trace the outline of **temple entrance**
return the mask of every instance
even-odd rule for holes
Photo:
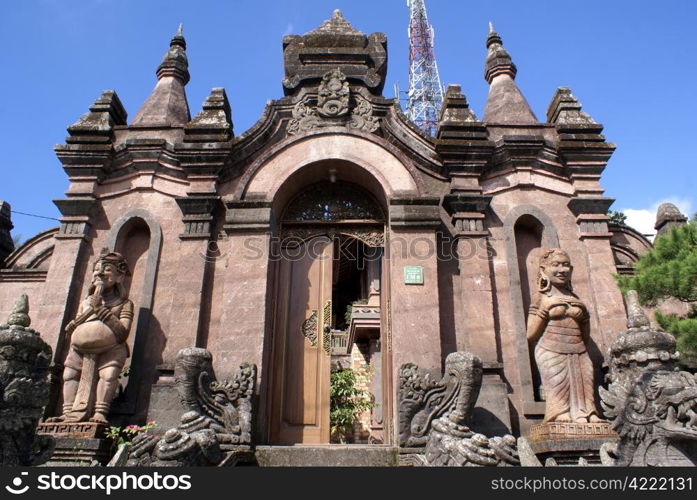
[[[317,444],[337,441],[336,432],[331,436],[330,407],[330,379],[332,372],[350,370],[354,372],[357,388],[373,403],[371,409],[358,416],[355,426],[343,433],[341,440],[348,442],[380,442],[382,438],[382,385],[380,337],[381,328],[380,287],[384,237],[384,225],[382,211],[369,195],[352,185],[333,183],[311,186],[290,203],[283,216],[276,279],[270,432],[270,442],[281,444]]]

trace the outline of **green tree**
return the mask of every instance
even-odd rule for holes
[[[351,439],[355,422],[363,412],[374,407],[375,405],[369,392],[356,387],[356,379],[354,371],[350,369],[345,369],[332,372],[330,378],[330,430],[332,442],[344,443]]]
[[[669,233],[656,239],[653,249],[642,256],[636,263],[634,276],[615,276],[623,293],[632,289],[637,290],[642,305],[655,306],[658,301],[672,297],[688,303],[697,301],[697,223],[691,222],[683,226],[671,228]],[[678,348],[683,354],[683,363],[690,368],[697,368],[697,311],[693,305],[691,313],[684,317],[673,315],[663,315],[659,312],[655,313],[656,320],[663,329],[676,336]]]
[[[687,367],[694,370],[697,366],[697,307],[693,306],[687,316],[682,318],[675,314],[665,315],[661,314],[659,310],[655,312],[655,318],[663,330],[675,336],[677,340],[677,347],[681,354],[681,363]]]
[[[12,236],[12,240],[15,248],[18,248],[22,243],[22,234],[16,234]]]
[[[610,219],[610,223],[612,223],[622,225],[626,225],[627,216],[622,212],[620,211],[608,211],[608,215]]]

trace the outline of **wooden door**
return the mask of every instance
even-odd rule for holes
[[[333,241],[325,236],[313,238],[300,245],[282,249],[278,277],[276,312],[274,327],[274,354],[271,368],[273,384],[270,442],[280,444],[305,443],[312,444],[329,442],[329,414],[330,338],[325,338],[324,325],[331,323]]]

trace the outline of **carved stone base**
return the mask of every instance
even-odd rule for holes
[[[599,451],[602,444],[608,442],[614,442],[618,440],[617,434],[611,430],[608,422],[588,423],[551,422],[534,425],[530,428],[528,438],[531,448],[543,464],[549,458],[553,458],[560,465],[578,465],[579,458],[583,458],[590,464],[600,464],[600,456]]]
[[[91,422],[44,422],[38,425],[37,432],[43,434],[51,434],[57,438],[61,437],[80,438],[92,438],[99,439],[104,437],[108,425],[104,424]]]
[[[111,441],[106,439],[82,438],[56,437],[56,445],[55,450],[51,458],[45,465],[49,466],[91,466],[95,461],[103,465],[107,463],[111,455]]]
[[[103,465],[110,459],[112,442],[104,437],[108,425],[91,422],[43,422],[38,426],[37,433],[52,435],[56,441],[55,451],[46,466],[68,466],[89,465],[96,461]]]

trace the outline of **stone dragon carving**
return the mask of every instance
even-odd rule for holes
[[[30,323],[28,299],[26,295],[21,295],[15,304],[6,324],[0,325],[0,466],[22,466],[39,465],[49,460],[55,446],[54,437],[47,435],[36,435],[36,429],[49,398],[49,386],[48,373],[52,352],[50,346],[43,341],[37,332],[29,327]]]
[[[444,375],[440,381],[433,381],[429,375],[421,374],[415,364],[404,364],[400,371],[400,446],[405,447],[425,447],[422,455],[418,455],[417,464],[432,466],[507,466],[520,465],[515,439],[512,435],[498,436],[490,438],[475,432],[469,427],[472,414],[482,384],[482,364],[479,358],[468,352],[454,352],[446,358]]]
[[[175,363],[175,382],[184,410],[178,427],[168,430],[161,439],[155,436],[139,435],[130,450],[128,465],[149,466],[184,465],[218,465],[235,453],[245,452],[244,445],[252,444],[253,400],[256,382],[257,369],[254,364],[243,363],[232,379],[219,381],[214,376],[211,352],[201,348],[185,348],[178,353]]]
[[[607,356],[610,370],[610,383],[607,390],[600,387],[601,403],[612,427],[620,437],[619,443],[606,443],[601,450],[602,464],[620,466],[692,466],[697,464],[697,380],[694,374],[675,370],[678,357],[675,338],[668,333],[652,329],[639,304],[636,292],[631,291],[627,294],[628,320],[628,330],[618,336],[610,348]]]

